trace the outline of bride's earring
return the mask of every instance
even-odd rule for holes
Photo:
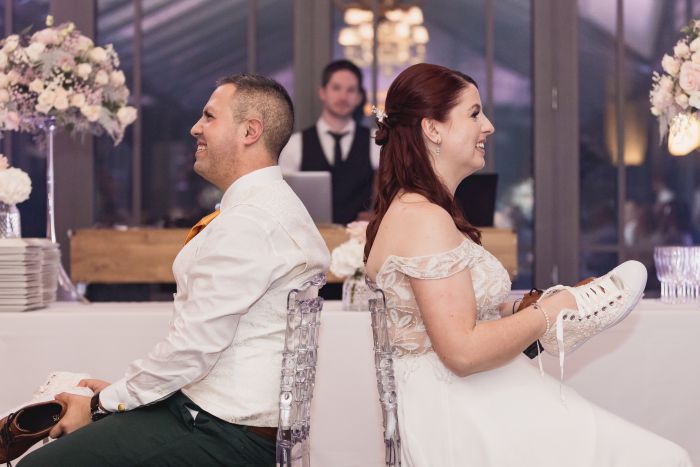
[[[440,150],[441,138],[438,137],[437,141],[436,142],[436,156],[440,156]]]

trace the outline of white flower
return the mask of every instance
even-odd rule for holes
[[[700,37],[698,37],[692,41],[689,45],[689,48],[691,52],[696,52],[700,51]]]
[[[38,103],[35,107],[36,111],[43,114],[47,114],[47,116],[53,107],[52,104],[44,104]]]
[[[46,89],[40,93],[37,100],[38,104],[43,105],[48,105],[52,106],[56,97],[56,93],[50,89]]]
[[[37,32],[31,37],[32,42],[38,42],[42,43],[46,45],[54,45],[59,44],[60,40],[58,32],[53,28],[46,28]]]
[[[102,109],[102,107],[98,105],[85,105],[80,108],[81,113],[86,117],[89,122],[95,122],[99,119]]]
[[[4,104],[10,101],[10,94],[7,89],[3,88],[1,89],[0,90],[0,104]]]
[[[688,102],[690,106],[695,108],[696,109],[700,109],[700,91],[696,91],[698,92],[691,93],[689,98],[689,102]]]
[[[79,52],[84,52],[86,51],[94,45],[93,41],[89,38],[83,35],[80,35],[77,40],[76,43],[76,47]]]
[[[109,83],[109,77],[107,73],[103,70],[99,70],[95,76],[95,83],[101,86],[103,86]]]
[[[107,60],[107,54],[104,48],[98,46],[89,51],[88,55],[91,61],[98,63],[102,63]]]
[[[40,59],[42,54],[45,50],[46,46],[40,42],[36,42],[31,44],[27,47],[25,49],[27,56],[32,62],[36,62]]]
[[[7,74],[7,75],[10,85],[13,85],[18,83],[21,77],[19,73],[16,70],[12,69]]]
[[[8,63],[8,59],[7,54],[3,53],[5,52],[0,51],[0,69],[3,70],[7,67]]]
[[[69,102],[67,92],[63,89],[58,89],[56,93],[55,99],[53,104],[55,108],[59,111],[66,110],[69,106]]]
[[[70,101],[70,105],[77,108],[81,108],[85,105],[86,101],[85,95],[78,93],[71,96]]]
[[[677,76],[680,70],[680,62],[673,57],[667,54],[665,54],[662,60],[662,66],[664,70],[673,77]]]
[[[126,106],[119,109],[117,113],[117,117],[120,123],[125,127],[129,125],[135,121],[137,117],[137,109],[130,106]]]
[[[675,96],[675,101],[681,108],[685,110],[688,107],[689,103],[689,98],[687,94],[683,93],[680,93]]]
[[[35,78],[29,85],[29,90],[39,94],[44,90],[44,84],[42,80],[38,78]]]
[[[23,171],[17,168],[9,168],[0,172],[0,201],[9,204],[16,204],[25,201],[29,196],[31,192],[31,181],[28,175]]]
[[[690,50],[688,44],[683,40],[679,40],[673,50],[674,50],[674,55],[679,58],[683,58],[684,59],[688,57],[690,53]]]
[[[658,117],[663,114],[662,113],[660,110],[653,106],[651,108],[651,112],[654,116]]]
[[[8,111],[5,115],[2,125],[6,130],[11,131],[15,131],[19,129],[20,118],[18,113],[14,111]]]
[[[363,259],[364,257],[364,247],[363,243],[353,239],[351,239],[336,247],[332,252],[330,270],[333,274],[339,277],[348,277],[353,275],[364,267]]]
[[[8,167],[9,169],[9,162],[6,157],[2,154],[0,154],[0,170],[6,170]]]
[[[349,223],[346,227],[346,231],[351,238],[364,244],[366,241],[366,230],[369,222],[363,221],[356,221]]]
[[[17,35],[11,35],[6,38],[6,39],[2,49],[4,53],[8,53],[13,51],[18,47],[19,43],[19,36]]]
[[[76,71],[77,74],[81,79],[86,80],[89,76],[92,70],[92,66],[90,64],[86,63],[82,63],[77,66]]]
[[[672,94],[659,87],[655,88],[651,95],[651,101],[652,105],[662,112],[665,112],[668,107],[673,104],[674,98]]]
[[[659,87],[665,91],[668,92],[672,92],[674,87],[674,81],[671,77],[667,75],[663,75],[659,81]]]
[[[112,86],[117,87],[124,85],[124,84],[126,80],[124,73],[120,70],[118,71],[113,71],[110,75],[110,82]]]

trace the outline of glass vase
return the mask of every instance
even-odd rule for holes
[[[0,238],[21,238],[21,229],[20,214],[15,204],[9,204],[0,202]]]
[[[55,191],[54,168],[54,139],[57,126],[56,117],[48,116],[41,126],[45,132],[46,142],[47,170],[47,238],[57,245],[57,240],[55,224]],[[58,301],[89,303],[87,299],[82,296],[70,279],[61,262],[58,263],[58,288],[57,293]]]
[[[356,272],[353,276],[347,277],[343,283],[342,298],[342,308],[346,311],[364,311],[368,310],[368,301],[373,295],[373,294],[365,282],[364,274],[360,272]]]

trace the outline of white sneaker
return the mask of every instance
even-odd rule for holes
[[[631,312],[642,297],[647,278],[647,271],[644,265],[637,261],[626,261],[604,275],[584,285],[576,287],[554,286],[543,293],[541,299],[563,290],[570,292],[576,300],[577,310],[565,309],[560,312],[555,322],[540,340],[544,350],[553,355],[559,355],[562,360],[565,352],[572,352],[593,336],[620,322]]]

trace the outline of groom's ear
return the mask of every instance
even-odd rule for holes
[[[254,118],[246,120],[244,128],[244,144],[249,145],[255,144],[262,136],[264,129],[263,123],[260,119]]]

